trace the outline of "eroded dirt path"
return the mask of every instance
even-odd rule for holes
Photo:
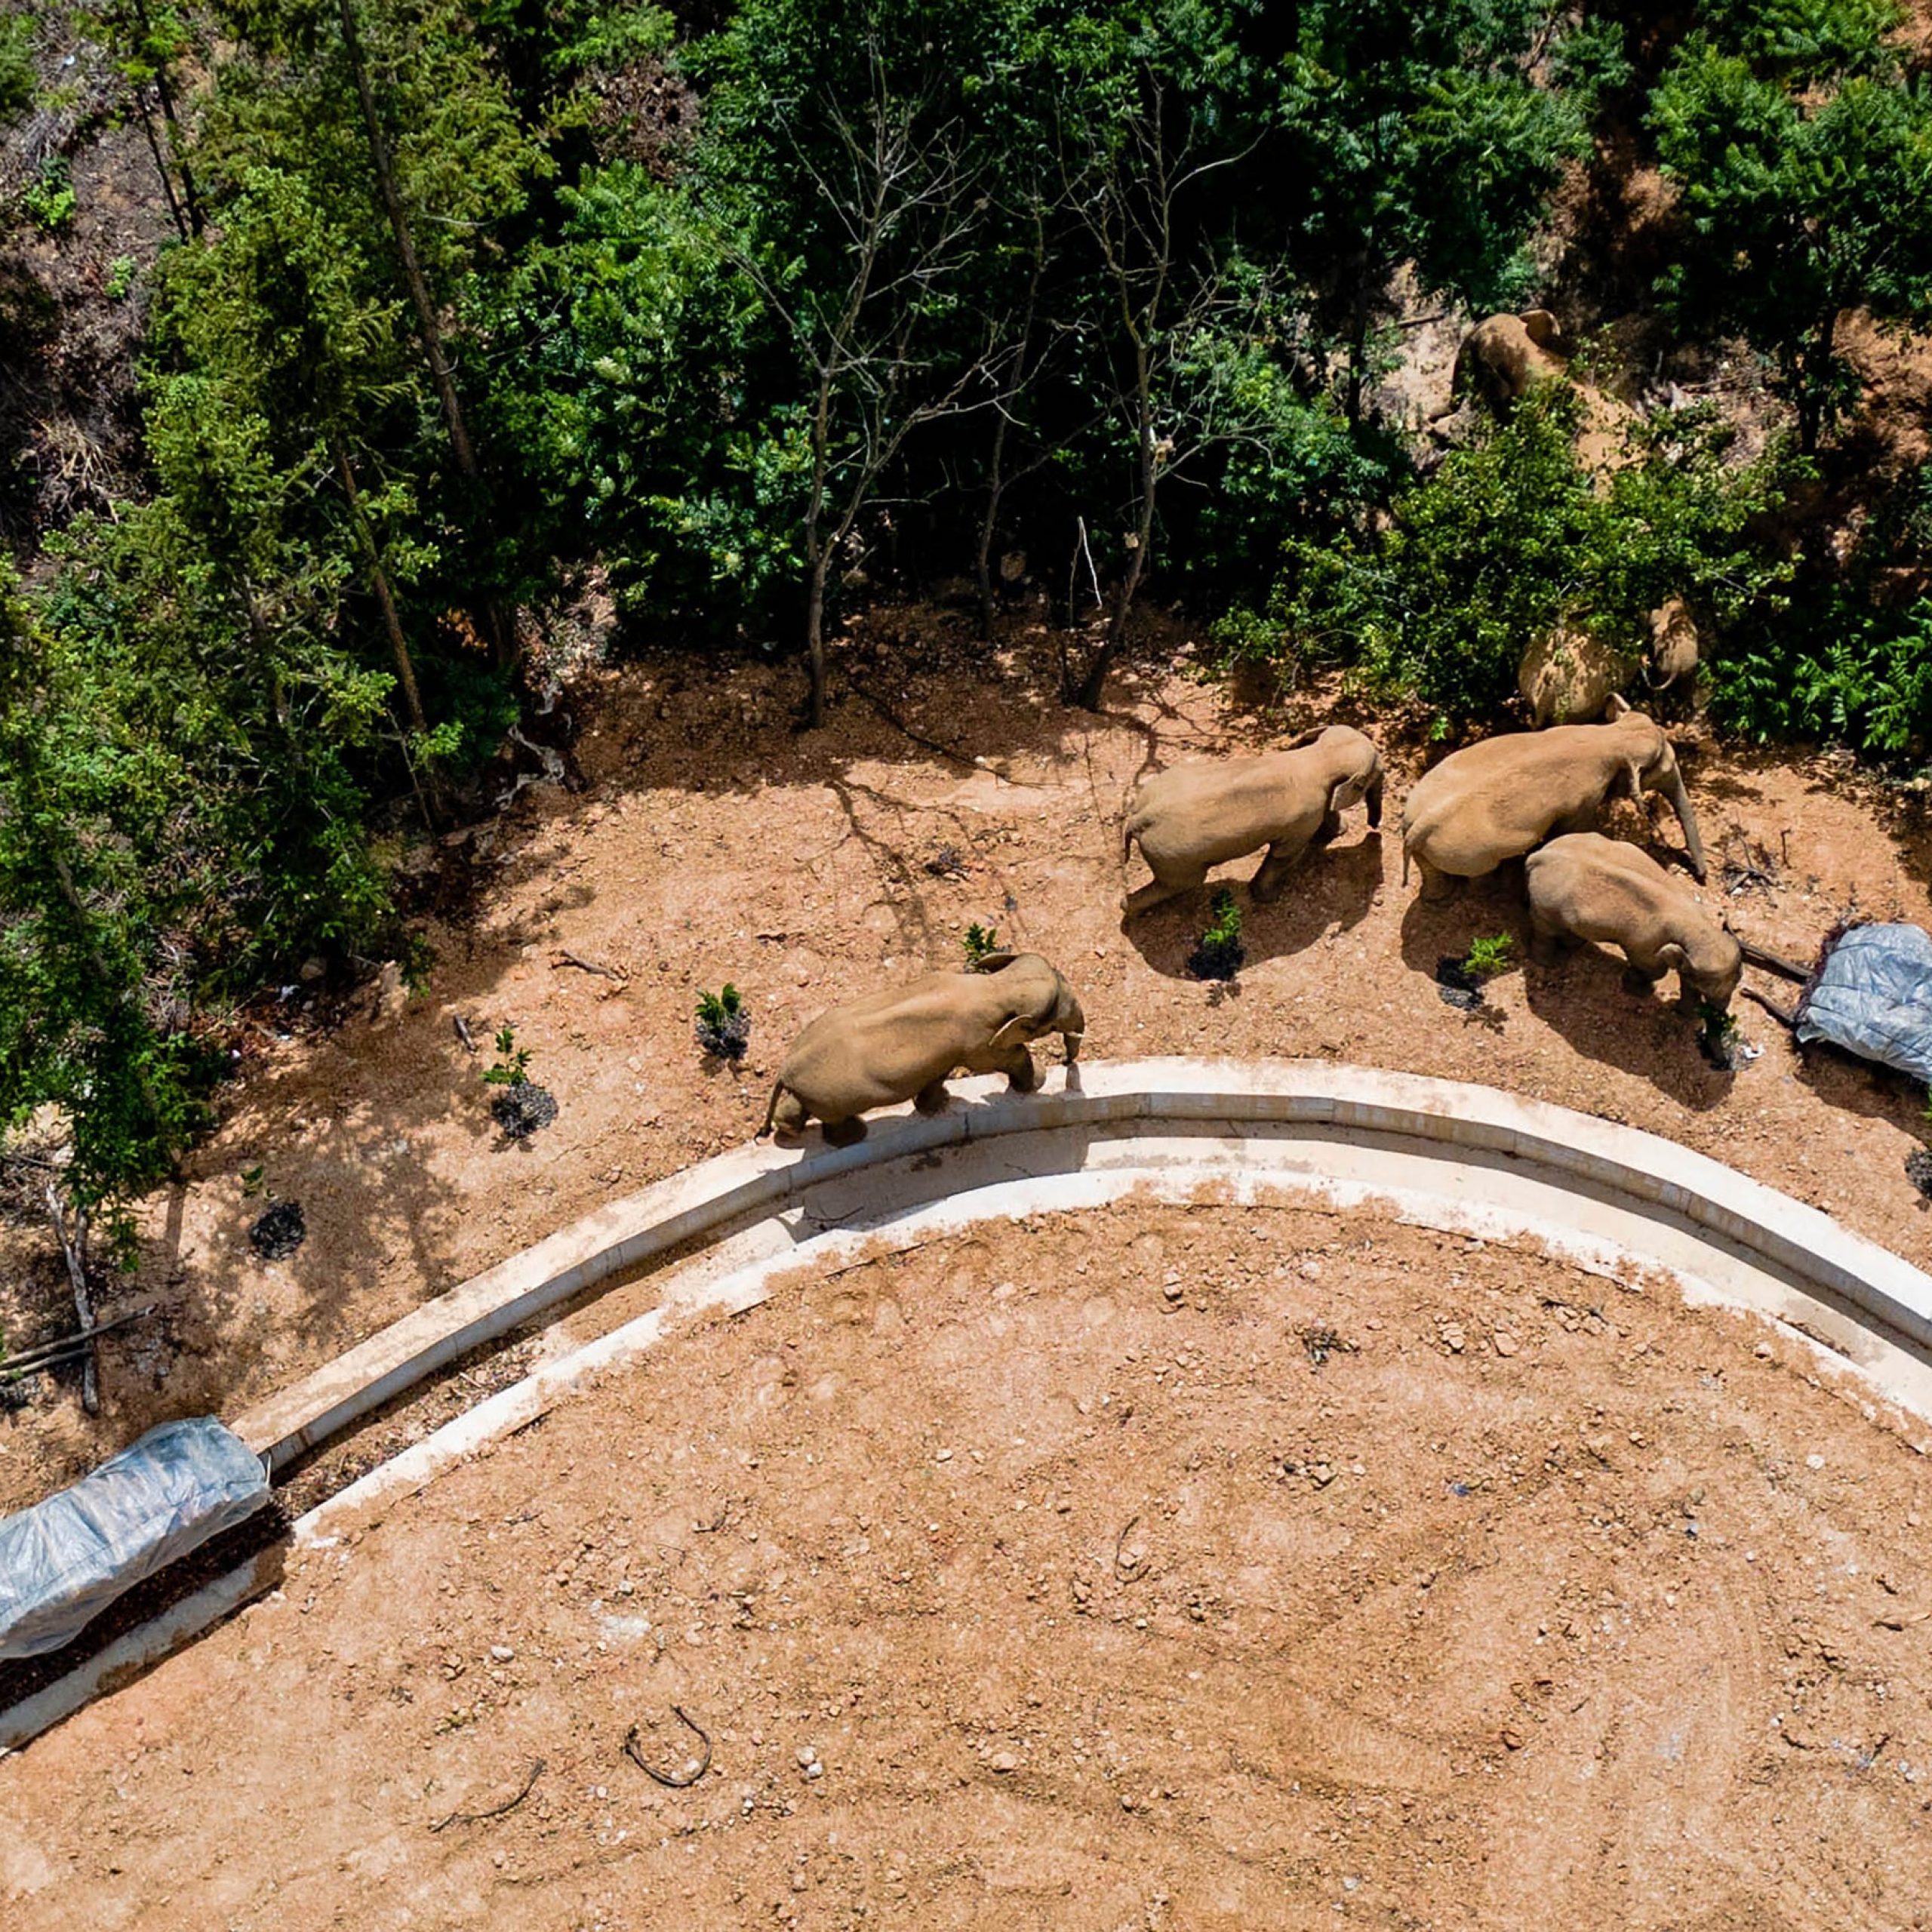
[[[107,1313],[162,1290],[180,1312],[106,1345],[106,1414],[89,1429],[70,1395],[0,1424],[0,1509],[33,1500],[167,1416],[238,1411],[392,1318],[607,1200],[739,1141],[755,1130],[785,1042],[818,1011],[881,982],[956,961],[970,921],[1050,955],[1081,986],[1097,1057],[1181,1052],[1336,1057],[1491,1083],[1671,1135],[1820,1206],[1922,1265],[1932,1262],[1932,1231],[1902,1164],[1916,1140],[1918,1104],[1900,1083],[1846,1061],[1798,1061],[1779,1026],[1748,1003],[1737,1011],[1763,1057],[1733,1077],[1706,1066],[1671,1006],[1626,995],[1608,955],[1512,971],[1491,984],[1490,1014],[1470,1017],[1441,1002],[1429,974],[1478,934],[1525,930],[1518,888],[1506,880],[1426,909],[1400,882],[1399,801],[1418,755],[1396,751],[1384,837],[1367,836],[1359,814],[1272,908],[1244,906],[1248,964],[1233,988],[1204,986],[1185,974],[1205,905],[1180,901],[1121,931],[1121,866],[1117,819],[1131,783],[1154,764],[1261,740],[1263,727],[1186,679],[1126,688],[1102,719],[1042,701],[1051,673],[1040,640],[986,656],[928,612],[923,634],[848,655],[851,674],[912,730],[998,768],[949,760],[912,740],[857,695],[814,737],[791,728],[792,672],[694,660],[608,674],[588,697],[582,795],[534,788],[483,840],[489,879],[478,921],[436,931],[438,963],[428,992],[386,1026],[361,1009],[333,1032],[282,1042],[259,1029],[220,1132],[189,1163],[192,1179],[150,1203],[142,1281]],[[1923,831],[1900,835],[1841,769],[1692,750],[1684,760],[1714,863],[1767,858],[1767,878],[1726,901],[1743,929],[1804,958],[1845,908],[1932,924]],[[558,1121],[521,1146],[503,1143],[487,1115],[488,1036],[506,1020],[561,1106]],[[60,1327],[65,1278],[34,1229],[14,1239],[0,1282],[0,1327],[20,1340]],[[736,1072],[702,1064],[691,1033],[696,994],[729,980],[743,989],[755,1021],[749,1060]],[[245,1238],[266,1196],[245,1194],[241,1177],[260,1164],[264,1187],[303,1204],[309,1238],[287,1263],[261,1262]],[[484,1051],[471,1057],[453,1032],[460,1015]],[[616,979],[571,963],[565,954],[628,972]]]
[[[1306,1210],[1128,1203],[1095,1213],[984,1229],[780,1290],[746,1317],[688,1335],[292,1571],[285,1591],[0,1767],[0,1899],[41,1927],[603,1926],[1332,1927],[1898,1927],[1921,1924],[1932,1884],[1932,1592],[1920,1559],[1927,1469],[1849,1391],[1819,1386],[1811,1353],[1755,1322],[1587,1278],[1537,1254]],[[623,1754],[631,1727],[648,1762],[676,1776],[698,1749],[676,1706],[711,1736],[712,1768],[688,1792],[661,1789]],[[436,1824],[512,1798],[540,1758],[546,1767],[523,1803],[488,1823]]]

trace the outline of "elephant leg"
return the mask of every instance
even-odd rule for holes
[[[1290,846],[1279,841],[1269,846],[1265,858],[1251,881],[1251,897],[1257,903],[1271,903],[1281,895],[1288,875],[1305,848],[1300,846]]]
[[[1133,917],[1198,887],[1205,881],[1206,867],[1194,869],[1190,875],[1160,876],[1126,896],[1122,903],[1122,917]]]
[[[854,1115],[840,1121],[826,1120],[822,1124],[823,1135],[826,1144],[834,1147],[843,1147],[855,1144],[865,1138],[867,1133],[867,1124],[862,1116]]]
[[[1556,821],[1546,835],[1547,839],[1561,835],[1595,832],[1598,829],[1601,820],[1601,807],[1590,803]]]
[[[1651,997],[1658,980],[1663,977],[1666,969],[1661,964],[1647,966],[1632,958],[1627,965],[1622,977],[1622,983],[1626,992],[1635,997]]]
[[[949,1103],[949,1096],[945,1079],[941,1078],[933,1081],[921,1088],[914,1097],[914,1105],[918,1112],[930,1115],[940,1114],[945,1110]]]
[[[1464,881],[1458,876],[1442,872],[1426,860],[1417,857],[1413,860],[1420,877],[1420,897],[1425,903],[1442,903],[1453,898]]]
[[[998,1069],[1008,1074],[1011,1091],[1023,1093],[1032,1093],[1040,1085],[1041,1075],[1029,1048],[1023,1044],[1018,1047]]]
[[[809,1114],[804,1103],[798,1097],[788,1090],[781,1091],[772,1110],[772,1125],[777,1133],[792,1137],[802,1134],[809,1122]]]
[[[1540,965],[1554,966],[1561,961],[1567,949],[1565,935],[1554,928],[1546,927],[1533,917],[1529,950],[1531,960]]]

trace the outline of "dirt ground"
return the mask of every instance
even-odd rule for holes
[[[1902,1163],[1917,1140],[1919,1103],[1903,1082],[1844,1060],[1798,1057],[1776,1022],[1740,1001],[1743,1030],[1762,1054],[1733,1076],[1706,1066],[1672,1004],[1628,995],[1608,954],[1506,973],[1476,1016],[1443,1004],[1429,974],[1477,934],[1527,931],[1518,884],[1503,877],[1438,909],[1400,884],[1399,798],[1422,758],[1377,723],[1394,765],[1383,835],[1369,835],[1358,814],[1272,907],[1244,906],[1247,965],[1230,988],[1200,983],[1184,968],[1206,915],[1201,897],[1161,908],[1121,931],[1119,832],[1121,801],[1140,773],[1182,757],[1277,740],[1310,712],[1267,720],[1180,676],[1121,686],[1103,718],[1051,705],[1045,641],[1031,632],[990,654],[970,641],[964,617],[929,613],[876,618],[841,659],[852,685],[822,734],[793,731],[795,672],[686,658],[595,675],[576,751],[586,789],[534,786],[461,845],[481,873],[474,915],[432,928],[438,960],[426,990],[389,1017],[373,988],[330,1026],[299,984],[254,1028],[219,1131],[146,1210],[141,1273],[104,1312],[163,1297],[168,1315],[103,1343],[103,1415],[90,1426],[69,1383],[0,1423],[0,1509],[31,1501],[166,1417],[239,1411],[400,1314],[607,1200],[741,1141],[755,1131],[785,1043],[817,1011],[884,981],[958,960],[964,928],[975,920],[1060,963],[1084,994],[1093,1059],[1183,1052],[1327,1057],[1488,1082],[1668,1134],[1823,1208],[1921,1265],[1932,1263],[1932,1229]],[[1932,924],[1923,815],[1889,804],[1841,764],[1717,752],[1678,733],[1713,866],[1751,857],[1764,875],[1725,900],[1734,924],[1773,948],[1804,958],[1846,909]],[[0,1229],[0,1328],[16,1347],[71,1325],[66,1279],[28,1201],[23,1223]],[[521,1145],[505,1143],[488,1114],[489,1035],[506,1021],[561,1105],[558,1121]],[[732,980],[754,1017],[750,1055],[737,1071],[703,1062],[691,1031],[696,994]],[[287,1262],[260,1260],[246,1235],[272,1195],[300,1201],[308,1238]],[[921,736],[989,762],[978,768],[912,741],[872,700]],[[438,844],[415,861],[448,863],[460,848]],[[460,1016],[481,1049],[467,1053],[452,1026]],[[1666,814],[1654,851],[1675,843]]]
[[[43,1928],[360,1927],[951,1926],[1069,1928],[1610,1926],[1755,1932],[1932,1925],[1932,1597],[1918,1553],[1932,1478],[1855,1392],[1820,1386],[1811,1352],[1757,1321],[1580,1275],[1538,1254],[1306,1209],[1127,1204],[1089,1214],[985,1227],[816,1280],[795,1277],[749,1315],[688,1334],[291,1570],[283,1591],[0,1767],[0,1902]]]

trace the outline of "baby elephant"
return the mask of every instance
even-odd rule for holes
[[[1687,1004],[1693,995],[1727,1008],[1742,977],[1743,956],[1738,942],[1696,899],[1690,890],[1635,845],[1594,833],[1577,833],[1556,838],[1527,856],[1526,872],[1531,913],[1533,956],[1547,961],[1570,938],[1607,943],[1620,947],[1629,962],[1626,985],[1644,989],[1671,970],[1678,974],[1681,998]]]
[[[1002,952],[989,955],[971,971],[937,971],[829,1011],[811,1023],[794,1041],[783,1064],[759,1138],[774,1129],[795,1135],[815,1116],[823,1122],[826,1142],[843,1146],[863,1137],[863,1112],[912,1099],[922,1112],[940,1112],[946,1104],[946,1078],[958,1067],[977,1073],[1004,1072],[1014,1091],[1031,1091],[1039,1080],[1027,1043],[1051,1032],[1062,1035],[1069,1066],[1076,1058],[1084,1029],[1084,1013],[1073,989],[1056,969],[1036,954]]]
[[[1342,811],[1365,799],[1371,827],[1380,823],[1384,774],[1377,748],[1363,733],[1339,725],[1304,734],[1281,750],[1257,757],[1191,761],[1155,774],[1141,783],[1131,800],[1123,829],[1123,858],[1129,857],[1136,841],[1155,877],[1123,900],[1123,915],[1132,915],[1201,885],[1209,868],[1266,845],[1269,850],[1251,885],[1253,898],[1264,903],[1279,897],[1288,872],[1311,844],[1332,839],[1340,830]]]

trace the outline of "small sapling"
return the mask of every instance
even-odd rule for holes
[[[527,1071],[531,1057],[530,1050],[517,1046],[512,1026],[506,1022],[495,1035],[496,1060],[481,1076],[485,1083],[506,1089],[491,1103],[491,1112],[508,1140],[522,1140],[555,1120],[558,1106],[554,1097],[545,1088],[529,1079]]]
[[[1210,901],[1210,921],[1188,961],[1189,971],[1198,979],[1232,981],[1244,960],[1245,952],[1241,940],[1241,914],[1231,890],[1223,887],[1217,888]]]
[[[969,925],[963,941],[966,966],[968,970],[976,970],[984,959],[1000,949],[999,937],[996,928],[984,928],[975,922]]]
[[[752,1017],[743,1007],[741,995],[734,985],[727,982],[718,992],[702,992],[697,1002],[694,1032],[698,1043],[706,1055],[734,1063],[742,1060],[747,1051]]]

